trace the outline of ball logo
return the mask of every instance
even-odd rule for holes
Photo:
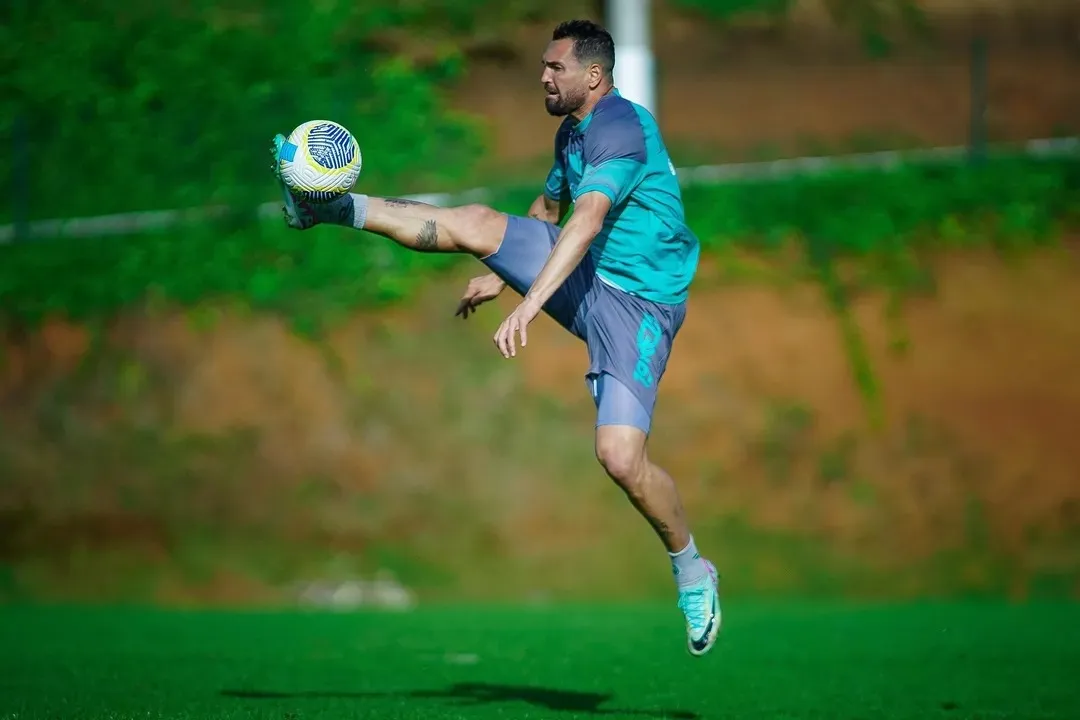
[[[355,150],[349,134],[344,128],[334,124],[327,123],[314,126],[308,131],[307,146],[309,154],[316,163],[322,167],[333,170],[345,168],[355,159]]]

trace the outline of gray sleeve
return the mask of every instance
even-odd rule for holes
[[[574,200],[590,192],[600,192],[608,197],[614,207],[626,202],[646,173],[647,152],[644,128],[634,108],[629,102],[620,99],[619,103],[611,100],[597,108],[597,112],[587,130],[583,149],[584,171],[581,181],[574,194]]]
[[[598,107],[585,135],[583,153],[584,165],[596,168],[611,160],[629,160],[644,164],[646,160],[646,147],[644,127],[630,102],[619,100],[604,103]]]

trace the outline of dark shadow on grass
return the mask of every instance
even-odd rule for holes
[[[457,705],[474,705],[525,702],[548,710],[581,713],[600,716],[607,715],[670,718],[674,720],[697,720],[698,716],[695,712],[679,710],[652,710],[599,707],[614,697],[609,693],[592,693],[528,686],[518,686],[471,682],[455,684],[444,690],[422,690],[391,692],[333,691],[310,691],[288,692],[253,690],[221,690],[220,696],[247,699],[359,699],[400,698],[445,700]]]

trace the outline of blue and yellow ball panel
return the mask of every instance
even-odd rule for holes
[[[307,144],[308,152],[313,161],[322,167],[331,170],[337,170],[346,168],[354,162],[356,154],[356,148],[349,133],[340,126],[328,123],[313,126],[307,133]]]

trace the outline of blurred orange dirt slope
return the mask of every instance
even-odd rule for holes
[[[0,467],[7,476],[0,492],[0,513],[13,529],[1,549],[10,561],[59,562],[72,579],[71,558],[136,549],[149,563],[178,563],[198,538],[223,554],[281,545],[294,552],[374,558],[388,546],[474,590],[489,584],[493,565],[506,577],[542,569],[544,581],[569,592],[577,575],[564,569],[583,553],[624,555],[626,546],[647,552],[654,541],[602,475],[591,454],[592,407],[583,384],[585,349],[544,317],[538,321],[527,351],[510,364],[490,348],[491,326],[513,301],[508,296],[467,323],[449,320],[460,287],[440,281],[409,305],[378,315],[359,315],[333,331],[323,347],[297,338],[276,318],[245,318],[220,311],[215,326],[198,330],[182,316],[117,318],[104,349],[93,356],[87,331],[57,319],[29,338],[8,338],[0,380]],[[1055,250],[1012,263],[978,252],[939,260],[937,296],[907,299],[896,317],[889,317],[884,298],[870,293],[853,307],[880,383],[886,425],[871,429],[833,316],[816,287],[702,282],[696,291],[661,394],[651,452],[678,478],[702,537],[750,565],[744,583],[759,588],[800,585],[798,562],[752,538],[794,537],[836,562],[878,579],[859,586],[899,592],[1004,585],[1022,595],[1045,577],[1076,576],[1080,519],[1080,389],[1079,260],[1072,250]],[[609,569],[611,586],[631,586],[649,572],[616,565]],[[947,572],[933,569],[941,557],[950,558]]]

